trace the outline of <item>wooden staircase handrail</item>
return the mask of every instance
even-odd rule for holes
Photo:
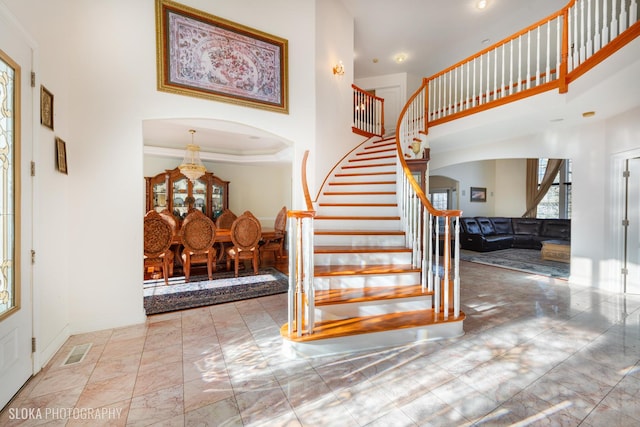
[[[307,177],[307,165],[309,150],[305,150],[303,157],[301,175],[303,192],[304,194],[306,206],[308,211],[314,211],[313,205],[309,191]]]

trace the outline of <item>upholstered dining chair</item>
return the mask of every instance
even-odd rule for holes
[[[216,270],[216,250],[214,246],[215,241],[216,229],[214,222],[199,210],[192,210],[187,215],[183,221],[180,233],[184,248],[182,252],[182,259],[186,283],[190,280],[191,271],[191,267],[196,264],[206,264],[208,277],[211,281],[213,272]]]
[[[285,205],[277,214],[274,224],[274,238],[266,239],[260,248],[260,259],[262,262],[262,254],[266,252],[273,252],[275,261],[280,260],[283,256],[283,252],[287,219],[287,209]]]
[[[173,234],[170,224],[164,220],[160,214],[153,209],[145,214],[144,219],[144,246],[143,250],[145,271],[153,270],[157,267],[161,269],[166,284],[168,284],[168,277],[172,272],[173,258],[173,253],[170,248],[172,242]]]
[[[224,209],[222,213],[218,217],[216,220],[216,227],[219,229],[225,229],[229,230],[237,217],[235,213],[228,209]],[[219,242],[219,254],[218,259],[221,263],[224,257],[225,257],[226,251],[232,244],[229,242]]]
[[[180,229],[180,223],[178,219],[166,208],[158,212],[160,216],[167,222],[170,224],[172,231],[172,244],[170,248],[174,255],[174,260],[180,260],[180,255],[179,251],[180,245],[177,241],[177,237],[179,233]],[[169,268],[169,276],[173,276],[174,262],[171,262]]]
[[[259,244],[262,232],[261,225],[257,218],[247,210],[235,220],[232,225],[230,231],[230,236],[233,246],[227,249],[227,270],[230,270],[231,261],[233,260],[235,277],[238,277],[239,264],[241,260],[251,259],[255,275],[258,273],[259,257]]]

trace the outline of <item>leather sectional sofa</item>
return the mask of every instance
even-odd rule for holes
[[[570,219],[544,219],[497,217],[461,217],[460,222],[460,244],[462,249],[484,252],[510,248],[522,248],[541,249],[543,241],[552,240],[570,243],[570,232],[571,228]]]

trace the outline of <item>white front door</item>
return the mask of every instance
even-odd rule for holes
[[[0,409],[4,406],[33,373],[32,350],[32,303],[31,280],[32,188],[29,165],[32,157],[32,92],[30,84],[32,50],[20,32],[14,27],[13,22],[0,7],[0,166],[0,232],[2,239],[0,250]]]
[[[640,158],[632,158],[628,160],[627,168],[629,174],[627,182],[626,197],[626,217],[628,224],[625,240],[626,264],[627,271],[625,289],[626,293],[640,294]]]

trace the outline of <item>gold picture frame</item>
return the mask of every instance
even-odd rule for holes
[[[204,98],[288,114],[288,40],[194,9],[169,0],[156,0],[157,78],[159,91]]]
[[[61,173],[68,174],[68,168],[66,150],[66,142],[57,136],[55,140],[56,144],[56,152],[57,168]]]
[[[53,94],[43,86],[41,84],[40,101],[40,121],[43,126],[47,127],[52,130],[54,130],[54,103],[53,105],[54,98]]]

